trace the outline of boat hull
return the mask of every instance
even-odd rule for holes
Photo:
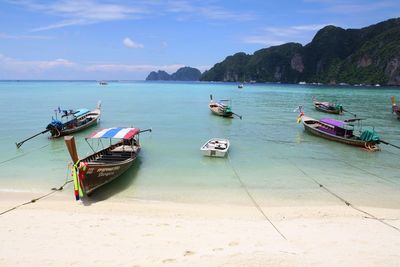
[[[85,129],[93,126],[97,124],[100,118],[101,112],[99,109],[97,109],[80,118],[78,118],[76,125],[69,126],[65,127],[59,131],[58,129],[54,128],[50,129],[51,137],[52,138],[57,138],[75,133]]]
[[[330,109],[323,105],[319,103],[314,103],[314,106],[316,110],[327,113],[331,114],[335,114],[340,115],[344,113],[339,109]]]
[[[228,151],[230,146],[230,142],[226,139],[214,138],[206,142],[200,149],[203,155],[203,156],[214,157],[225,157]],[[216,142],[218,144],[219,141],[219,144],[223,144],[224,148],[224,149],[219,148],[216,146]],[[214,145],[209,145],[212,144]]]
[[[136,156],[133,158],[129,158],[129,159],[119,163],[102,164],[88,163],[86,169],[87,169],[84,175],[84,178],[82,182],[83,188],[86,194],[89,195],[94,191],[104,185],[114,180],[120,176],[130,168],[135,160]]]
[[[233,118],[233,112],[227,112],[221,111],[219,107],[211,107],[209,104],[209,107],[211,111],[214,115],[216,115],[228,118]]]
[[[323,124],[316,120],[307,117],[303,117],[302,120],[304,127],[305,131],[306,131],[311,134],[328,140],[339,142],[345,144],[354,146],[369,149],[367,150],[374,151],[379,150],[379,149],[375,143],[366,141],[360,139],[356,136],[348,137],[348,138],[328,133],[317,128],[316,126],[320,125],[324,125]]]

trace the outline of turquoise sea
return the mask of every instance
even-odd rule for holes
[[[246,204],[250,202],[243,185],[260,205],[339,204],[338,200],[320,188],[316,181],[347,200],[359,205],[399,208],[400,202],[400,150],[382,144],[380,152],[371,153],[361,149],[329,141],[306,134],[302,125],[296,123],[298,113],[293,110],[303,104],[307,116],[318,118],[329,117],[329,115],[315,111],[310,100],[313,96],[322,101],[338,101],[347,109],[365,119],[364,128],[372,125],[384,141],[400,145],[400,122],[391,113],[390,96],[395,95],[400,101],[400,90],[395,88],[373,87],[368,88],[265,84],[246,84],[242,90],[234,83],[111,82],[106,86],[101,86],[94,81],[2,81],[0,85],[0,192],[18,191],[48,192],[50,188],[62,185],[67,178],[69,158],[63,139],[49,140],[45,133],[27,142],[18,150],[15,143],[45,129],[58,105],[63,109],[87,108],[93,109],[98,101],[102,101],[102,117],[99,125],[75,135],[79,154],[83,157],[91,151],[83,138],[96,129],[118,126],[135,126],[143,129],[152,128],[154,132],[141,134],[142,151],[134,166],[124,175],[95,193],[93,199],[125,198],[179,202]],[[228,138],[231,143],[229,157],[224,159],[202,157],[199,147],[212,137]],[[243,116],[243,121],[237,118],[227,119],[212,115],[207,106],[210,93],[217,99],[232,99],[234,111]],[[74,202],[72,185],[61,194],[68,194]],[[350,114],[339,118],[351,118]]]

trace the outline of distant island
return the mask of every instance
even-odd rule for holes
[[[164,71],[160,70],[157,72],[153,71],[147,76],[146,81],[154,81],[158,80],[171,81],[199,81],[201,77],[201,73],[198,69],[190,67],[182,67],[172,74],[171,75]]]
[[[341,83],[365,85],[400,85],[400,18],[395,18],[360,29],[345,29],[334,26],[327,26],[319,30],[311,42],[304,46],[298,43],[288,43],[259,50],[252,55],[241,52],[228,57],[223,61],[215,65],[201,76],[201,81],[218,81],[239,82],[254,81],[258,82],[307,83],[341,84]]]

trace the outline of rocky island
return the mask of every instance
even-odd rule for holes
[[[153,71],[147,76],[146,81],[164,80],[165,81],[199,81],[201,76],[201,72],[198,69],[190,67],[182,67],[172,74],[171,75],[164,71],[160,70],[157,72]]]
[[[301,82],[312,83],[338,84],[342,83],[353,84],[363,84],[400,85],[400,17],[359,29],[345,29],[334,26],[327,26],[318,31],[310,43],[304,46],[298,43],[288,43],[259,50],[251,55],[241,52],[228,57],[223,61],[216,64],[202,75],[201,80],[206,81],[217,81],[240,82],[248,81],[267,82],[297,83]]]

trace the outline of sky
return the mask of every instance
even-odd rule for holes
[[[228,56],[238,52],[253,53],[259,49],[290,42],[297,42],[304,45],[310,42],[318,30],[327,25],[333,25],[345,28],[360,28],[391,18],[400,17],[400,0],[283,0],[277,1],[257,0],[138,0],[58,0],[50,1],[28,0],[0,0],[0,80],[18,79],[39,80],[144,80],[151,71],[164,70],[171,73],[184,66],[190,66],[205,71]]]

